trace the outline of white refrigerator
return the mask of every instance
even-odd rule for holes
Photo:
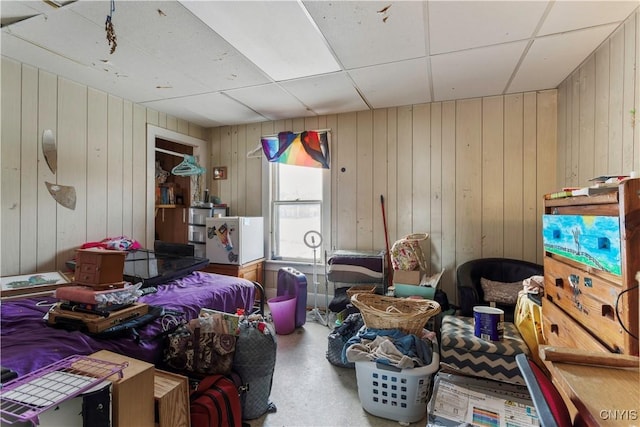
[[[206,255],[210,263],[242,265],[260,258],[264,258],[264,225],[262,217],[232,217],[206,218]]]

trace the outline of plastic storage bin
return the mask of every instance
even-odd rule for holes
[[[355,364],[358,393],[363,409],[373,415],[405,423],[420,421],[426,414],[427,403],[430,397],[432,376],[439,370],[439,352],[437,343],[433,343],[433,355],[431,364],[419,368],[399,369],[392,366],[366,361],[356,361]]]

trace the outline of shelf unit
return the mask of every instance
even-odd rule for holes
[[[77,396],[95,387],[114,375],[122,378],[122,371],[127,367],[127,363],[114,363],[83,356],[71,356],[25,375],[3,385],[0,400],[0,418],[5,422],[12,424],[19,421],[30,422],[34,425],[38,425],[38,416],[49,409],[67,400]]]
[[[334,299],[336,294],[336,289],[344,286],[336,286],[339,284],[345,284],[347,286],[351,286],[367,284],[376,285],[376,292],[384,295],[387,291],[386,282],[387,284],[386,254],[385,250],[377,251],[335,250],[329,255],[325,254],[326,259],[325,266],[325,276],[327,283],[331,283],[333,287]],[[379,278],[372,275],[378,275],[379,272]],[[326,291],[328,294],[328,285]]]

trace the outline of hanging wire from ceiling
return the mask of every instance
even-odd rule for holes
[[[115,11],[115,0],[110,0],[110,11],[106,18],[105,27],[106,34],[106,38],[110,47],[110,54],[113,54],[115,52],[117,45],[117,39],[112,21],[112,16]]]

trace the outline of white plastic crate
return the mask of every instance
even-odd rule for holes
[[[439,355],[438,346],[434,342],[432,362],[428,365],[417,368],[399,369],[391,366],[367,361],[359,361],[355,362],[356,375],[359,399],[363,408],[370,414],[404,423],[417,422],[425,416],[433,374],[439,369]]]

